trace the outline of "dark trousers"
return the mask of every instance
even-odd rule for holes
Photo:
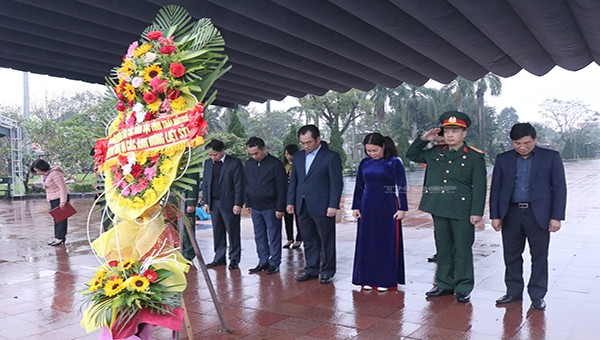
[[[182,249],[181,254],[182,252],[183,257],[190,261],[194,259],[196,255],[192,245],[191,239],[188,235],[186,227],[184,226],[181,237],[182,243]],[[187,220],[187,223],[190,223],[190,227],[195,237],[195,232],[196,228],[195,224],[196,218],[196,213],[187,213],[186,211],[184,215]]]
[[[297,242],[301,242],[302,240],[302,236],[300,230],[299,223],[299,219],[297,214],[290,214],[286,212],[285,211],[284,219],[287,238],[288,241],[294,241],[294,236],[293,232],[294,220],[295,220],[297,232],[296,236],[296,240]]]
[[[436,275],[438,287],[445,290],[453,290],[458,293],[467,293],[471,292],[474,286],[474,274],[472,248],[474,240],[474,227],[469,220],[455,219],[445,218],[437,216],[433,216],[434,222],[434,231],[437,254],[437,268]]]
[[[311,216],[306,209],[305,203],[299,215],[300,228],[303,238],[305,261],[305,273],[312,275],[325,274],[332,277],[336,271],[336,245],[335,240],[336,236],[335,225],[335,217],[317,216]],[[321,260],[321,249],[323,253],[323,257]]]
[[[68,219],[66,219],[58,223],[54,222],[54,236],[56,239],[60,239],[62,240],[66,238],[67,231],[68,227]],[[50,208],[53,209],[60,206],[60,199],[53,199],[55,200],[50,200]],[[69,196],[67,196],[67,201],[69,201]]]
[[[233,206],[223,206],[220,200],[213,200],[210,208],[211,212],[211,219],[213,230],[213,236],[215,256],[213,261],[222,262],[226,260],[227,238],[229,239],[229,260],[240,262],[241,254],[241,244],[240,215],[234,215],[232,211]]]
[[[511,204],[502,224],[502,234],[505,268],[505,282],[507,289],[507,294],[514,295],[521,295],[524,289],[523,268],[523,255],[526,240],[528,242],[531,256],[531,274],[528,286],[528,292],[531,298],[542,298],[546,295],[548,284],[548,253],[550,237],[549,231],[540,227],[535,218],[531,208],[520,208]]]
[[[277,267],[281,264],[281,228],[281,219],[276,218],[276,214],[275,209],[265,210],[260,210],[252,209],[251,215],[253,223],[253,227],[255,236],[255,242],[260,265],[267,265]]]

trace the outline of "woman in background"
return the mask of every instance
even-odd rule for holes
[[[30,169],[31,173],[43,176],[42,177],[42,182],[46,192],[46,199],[49,201],[51,210],[59,206],[62,209],[69,200],[69,193],[65,182],[63,170],[59,167],[50,167],[49,163],[42,159],[38,159],[31,164]],[[65,244],[68,224],[68,218],[62,221],[54,224],[54,239],[48,243],[48,245],[55,246]]]
[[[397,284],[405,284],[405,279],[402,232],[400,219],[403,219],[408,208],[407,201],[405,168],[391,139],[378,133],[370,133],[365,137],[363,144],[368,157],[362,160],[359,166],[357,174],[352,207],[354,216],[358,221],[358,225],[352,284],[360,285],[367,290],[375,288],[381,292],[397,288]]]
[[[299,227],[297,214],[290,214],[285,212],[284,218],[285,224],[285,228],[288,242],[284,244],[283,248],[291,248],[295,249],[300,247],[302,243],[302,238]],[[299,149],[297,145],[293,144],[290,144],[285,147],[284,152],[284,160],[285,170],[288,177],[288,183],[291,173],[293,159],[293,156]],[[296,241],[294,242],[293,230],[294,220],[295,218],[297,232],[296,237]]]

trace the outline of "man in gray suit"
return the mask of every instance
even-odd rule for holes
[[[341,160],[339,154],[321,144],[320,133],[317,127],[313,125],[307,125],[300,128],[298,132],[299,141],[303,149],[295,154],[288,190],[286,211],[291,214],[298,213],[301,231],[303,236],[305,255],[305,266],[304,274],[296,277],[297,281],[301,282],[319,278],[322,284],[331,283],[336,270],[335,223],[336,212],[339,208],[343,185]],[[321,260],[321,249],[324,257]]]
[[[215,253],[214,260],[206,265],[210,268],[226,264],[227,235],[229,240],[229,269],[238,269],[241,255],[241,246],[240,215],[244,201],[243,192],[243,184],[244,176],[242,162],[237,158],[226,154],[224,143],[218,140],[214,139],[206,145],[206,149],[210,149],[209,155],[210,159],[205,162],[202,185],[202,196],[205,204],[204,208],[206,212],[211,214],[211,218],[213,229],[214,249]]]

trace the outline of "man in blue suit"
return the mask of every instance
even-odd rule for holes
[[[332,278],[336,271],[335,218],[340,205],[343,184],[341,160],[339,154],[322,145],[318,128],[313,125],[307,125],[300,128],[298,132],[298,138],[303,149],[295,154],[288,190],[286,211],[290,214],[297,213],[299,217],[300,232],[303,236],[305,256],[305,266],[304,274],[296,277],[297,281],[301,282],[319,278],[321,284],[328,284],[332,282]],[[321,260],[321,249],[324,253]]]
[[[562,160],[558,152],[536,146],[536,130],[530,123],[518,123],[512,127],[510,135],[514,148],[497,156],[493,172],[490,196],[490,216],[494,230],[502,232],[503,247],[504,253],[506,294],[496,300],[496,304],[505,304],[521,300],[524,288],[522,254],[527,240],[531,255],[531,276],[527,287],[534,309],[544,310],[546,306],[544,299],[548,285],[548,251],[551,232],[558,231],[565,216],[567,190]]]
[[[210,268],[226,264],[227,236],[229,240],[229,269],[238,269],[241,255],[241,244],[240,215],[244,201],[243,190],[244,175],[242,162],[238,158],[225,154],[225,146],[223,142],[214,139],[205,146],[210,150],[208,154],[209,158],[204,164],[202,187],[202,194],[205,212],[211,214],[215,255],[213,261],[206,266]]]

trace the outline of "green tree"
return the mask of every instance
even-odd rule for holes
[[[365,92],[353,89],[345,93],[340,93],[332,91],[320,97],[312,95],[305,96],[299,100],[301,105],[305,111],[313,113],[313,116],[317,116],[323,118],[330,132],[330,136],[329,147],[333,150],[339,152],[345,165],[346,154],[343,148],[343,135],[350,126],[351,123],[366,112],[372,112],[372,102],[368,100]]]
[[[475,83],[476,89],[475,93],[477,102],[477,115],[476,113],[479,136],[479,144],[484,147],[487,145],[486,122],[490,117],[486,116],[484,96],[488,91],[493,96],[501,95],[502,85],[500,78],[492,73],[489,73]]]
[[[231,112],[229,123],[227,127],[227,132],[235,135],[242,139],[244,139],[247,137],[244,125],[241,122],[238,116],[238,110],[236,109]]]

